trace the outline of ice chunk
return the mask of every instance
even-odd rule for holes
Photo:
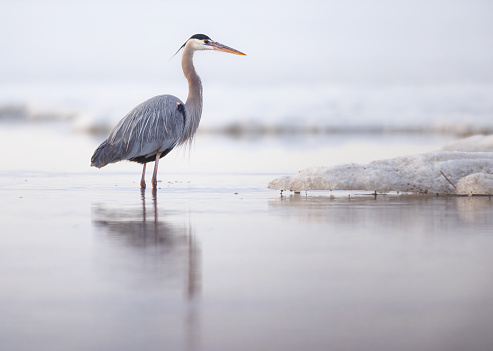
[[[284,176],[271,181],[268,186],[270,189],[299,191],[306,190],[361,190],[383,192],[395,191],[439,194],[456,194],[455,187],[460,179],[475,173],[493,174],[493,152],[452,152],[443,151],[414,155],[404,156],[391,159],[374,161],[368,164],[357,164],[353,163],[327,167],[313,167],[302,170],[291,178]]]
[[[282,176],[280,177],[279,177],[269,183],[269,188],[281,190],[284,190],[289,189],[289,182],[291,181],[291,177],[289,176]]]
[[[493,195],[493,174],[475,173],[462,178],[458,181],[456,190],[458,194],[466,194],[470,196],[475,194],[488,195]]]

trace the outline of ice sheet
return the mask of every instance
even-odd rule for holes
[[[441,151],[422,154],[403,156],[392,159],[380,160],[365,164],[350,163],[329,167],[312,167],[302,170],[292,177],[283,176],[273,180],[267,186],[272,189],[297,191],[308,190],[361,190],[381,192],[413,192],[425,194],[454,194],[458,193],[475,194],[491,194],[493,187],[490,176],[493,172],[493,152],[475,152]],[[478,173],[487,175],[477,175],[473,178],[461,182],[460,187],[456,189],[460,179]]]

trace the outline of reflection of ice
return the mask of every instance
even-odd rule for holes
[[[200,247],[193,234],[189,223],[166,221],[159,217],[157,194],[153,193],[151,207],[146,202],[145,191],[142,191],[142,208],[122,209],[108,209],[102,206],[97,207],[93,212],[92,221],[96,227],[104,231],[109,238],[120,246],[130,249],[129,255],[116,255],[119,260],[123,260],[122,264],[130,266],[130,271],[134,274],[139,272],[138,266],[144,264],[142,275],[147,275],[152,270],[159,280],[164,279],[168,287],[178,280],[184,280],[186,286],[185,291],[187,298],[194,298],[200,291],[201,270],[200,265]],[[128,260],[136,254],[140,258],[136,261]],[[142,279],[138,275],[136,279]]]
[[[450,198],[446,197],[425,197],[416,195],[402,196],[393,195],[373,196],[308,196],[301,194],[284,196],[274,200],[270,200],[268,204],[270,210],[280,210],[281,214],[289,213],[289,218],[296,218],[307,223],[330,223],[334,227],[360,228],[360,223],[365,223],[365,227],[372,228],[400,228],[405,232],[415,230],[422,233],[432,232],[436,228],[441,228],[451,232],[456,231],[468,233],[470,223],[487,227],[493,226],[493,219],[491,215],[493,208],[493,201],[487,197],[477,197],[473,198],[463,197]]]
[[[455,200],[456,202],[459,215],[462,220],[469,223],[473,223],[477,225],[484,225],[489,226],[493,225],[492,213],[493,201],[491,198],[485,197],[481,197],[477,198],[458,198]]]

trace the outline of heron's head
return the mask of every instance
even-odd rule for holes
[[[202,50],[215,50],[234,54],[241,55],[246,55],[239,51],[215,41],[203,34],[195,34],[188,39],[182,46],[178,51],[178,52],[182,49],[186,47],[190,47],[193,51]]]

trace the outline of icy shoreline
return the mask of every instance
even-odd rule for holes
[[[423,154],[403,156],[392,159],[379,160],[364,164],[349,163],[330,167],[312,167],[302,170],[293,176],[283,176],[275,179],[268,184],[269,189],[282,190],[288,190],[296,192],[307,190],[361,190],[384,193],[392,191],[408,193],[451,195],[455,194],[478,195],[493,195],[493,135],[491,136],[473,136],[445,146],[443,151],[432,152]]]

